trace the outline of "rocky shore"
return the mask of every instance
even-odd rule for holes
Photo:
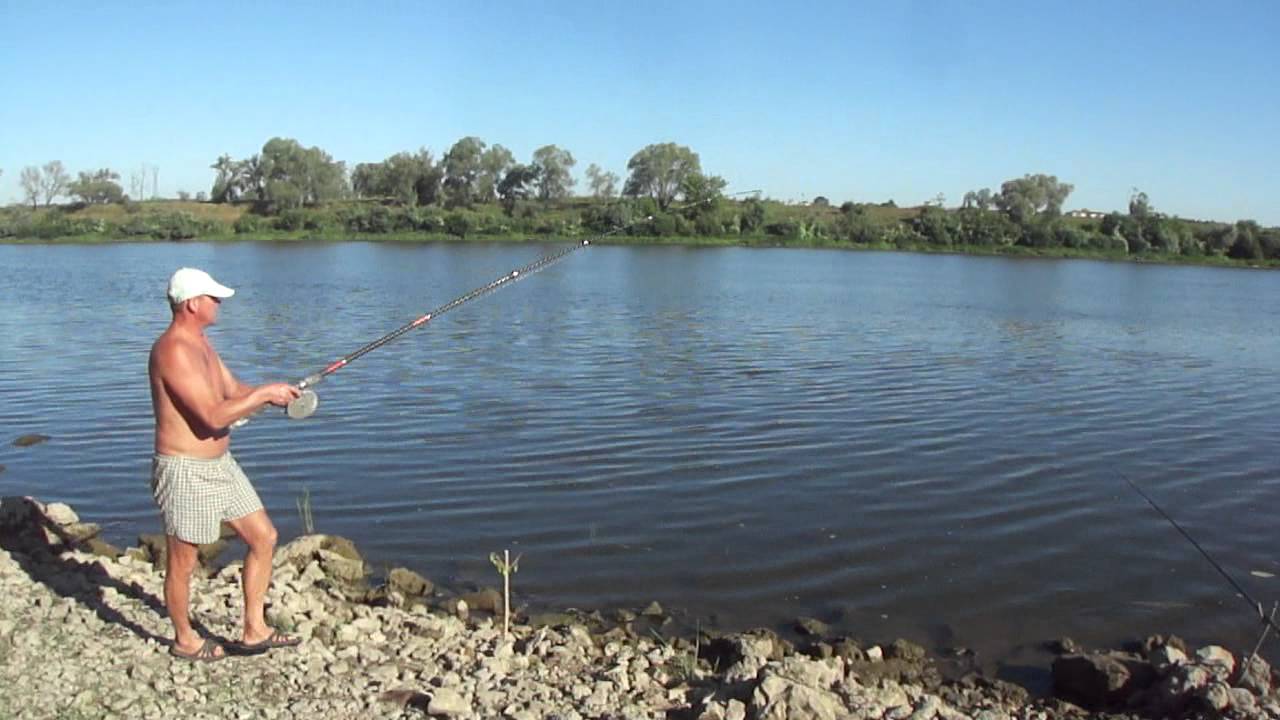
[[[279,548],[268,610],[269,622],[305,639],[298,647],[198,664],[168,654],[171,629],[162,604],[161,543],[144,536],[137,547],[120,550],[98,540],[98,529],[65,505],[9,496],[0,500],[0,718],[436,718],[532,720],[536,718],[663,718],[705,720],[870,718],[904,720],[1206,717],[1280,719],[1274,672],[1261,658],[1236,658],[1221,647],[1189,648],[1176,637],[1154,637],[1124,650],[1087,651],[1063,640],[1053,667],[1054,696],[1034,697],[1020,687],[976,674],[944,679],[924,649],[902,640],[878,644],[825,636],[818,626],[804,643],[791,643],[766,629],[726,636],[667,634],[662,608],[515,616],[509,633],[503,633],[503,595],[492,589],[460,596],[440,589],[412,571],[397,568],[371,586],[365,563],[349,540],[320,534],[300,537]],[[240,602],[239,563],[199,574],[193,582],[192,615],[202,633],[230,643],[237,636]]]

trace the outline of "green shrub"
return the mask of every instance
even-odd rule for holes
[[[260,233],[270,226],[270,219],[251,213],[243,213],[236,221],[233,225],[233,229],[236,234],[255,234]]]
[[[460,211],[455,211],[446,216],[445,221],[445,228],[447,233],[461,239],[465,239],[468,233],[472,230],[473,222],[470,216],[464,212]]]
[[[150,223],[149,234],[156,239],[173,240],[181,240],[197,237],[206,227],[190,213],[182,212],[172,212],[153,216]]]

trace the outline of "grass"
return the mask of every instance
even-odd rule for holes
[[[667,666],[672,676],[681,682],[692,683],[700,678],[700,646],[701,634],[700,623],[698,623],[695,633],[694,643],[691,651],[680,651],[654,628],[650,628],[651,633],[663,648],[672,650],[673,654],[669,661]]]
[[[296,503],[300,516],[304,532],[307,536],[315,533],[310,492],[308,487],[304,486],[302,495],[296,499]]]
[[[150,200],[127,205],[119,204],[93,205],[84,207],[71,213],[74,218],[95,219],[118,223],[127,221],[137,215],[147,216],[180,212],[187,213],[201,220],[210,220],[233,225],[249,208],[249,204],[234,204],[171,200]]]

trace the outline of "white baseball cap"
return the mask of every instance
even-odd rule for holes
[[[195,297],[207,295],[217,298],[229,298],[234,294],[234,290],[217,282],[207,273],[199,269],[183,267],[176,271],[170,279],[167,292],[170,303],[176,305]]]

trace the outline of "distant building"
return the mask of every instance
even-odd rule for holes
[[[1085,209],[1078,209],[1067,212],[1067,217],[1076,218],[1099,219],[1106,217],[1107,213]]]

